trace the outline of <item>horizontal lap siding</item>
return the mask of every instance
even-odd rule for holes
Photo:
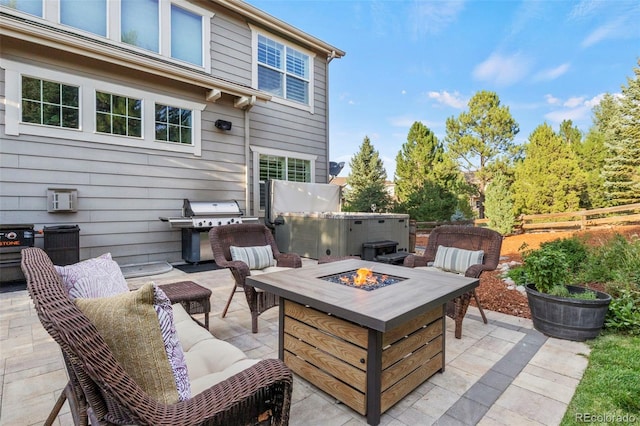
[[[236,199],[244,209],[245,190],[244,149],[244,113],[232,107],[232,100],[223,98],[214,104],[209,103],[202,113],[202,156],[139,148],[27,135],[9,136],[4,135],[4,105],[0,117],[3,138],[0,142],[0,223],[33,223],[36,229],[51,225],[78,224],[80,228],[80,256],[83,260],[109,251],[120,264],[166,261],[174,262],[181,261],[181,232],[158,220],[160,216],[180,216],[184,197],[195,200],[219,200]],[[78,213],[47,213],[46,189],[57,187],[78,189]],[[171,96],[172,90],[163,82],[123,81],[123,75],[118,75],[118,83]],[[205,103],[200,89],[187,93],[182,87],[174,96],[184,99]],[[213,124],[218,118],[233,122],[233,129],[228,132],[219,131]],[[111,75],[98,75],[98,70],[91,73],[107,81]],[[71,64],[65,72],[87,76],[73,71]],[[43,240],[38,236],[36,245],[43,246]],[[4,72],[2,72],[2,86],[4,96]],[[46,58],[39,58],[39,63],[46,63]]]
[[[80,228],[80,256],[83,260],[109,251],[120,264],[162,261],[181,262],[181,233],[158,219],[162,216],[180,216],[183,198],[195,200],[237,200],[244,211],[250,211],[245,204],[245,112],[233,107],[234,97],[224,95],[214,103],[208,103],[202,114],[202,156],[198,157],[188,154],[28,135],[8,136],[4,134],[5,106],[0,102],[0,166],[0,223],[33,223],[37,229],[51,225],[78,224]],[[314,114],[273,102],[259,102],[249,111],[251,144],[276,149],[317,155],[315,180],[326,183],[327,161],[325,58],[320,55],[314,61]],[[203,103],[206,90],[118,68],[114,65],[34,46],[23,50],[5,50],[2,55],[79,76],[105,80],[124,86]],[[215,76],[247,86],[251,86],[251,31],[246,22],[216,10],[211,23],[211,73]],[[46,211],[46,190],[57,187],[78,189],[78,212],[53,214]],[[232,129],[226,132],[215,129],[214,122],[219,119],[232,122]],[[5,73],[0,69],[0,96],[5,96]],[[42,247],[42,239],[39,235],[35,244]]]

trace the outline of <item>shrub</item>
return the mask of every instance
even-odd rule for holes
[[[625,289],[618,293],[611,301],[605,322],[605,327],[620,332],[626,332],[632,335],[640,335],[640,293]]]

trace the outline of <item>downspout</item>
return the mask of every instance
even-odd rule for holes
[[[328,169],[329,171],[330,151],[330,142],[329,107],[330,104],[329,99],[329,65],[332,60],[336,58],[337,55],[335,51],[331,51],[331,53],[327,56],[326,69],[325,73],[326,75],[325,89],[326,109],[325,113],[327,118],[325,121],[326,143],[326,147],[327,157],[325,162],[325,166],[327,171],[325,179],[328,183],[329,177]]]
[[[245,197],[246,215],[255,216],[255,206],[251,205],[250,188],[250,172],[251,168],[250,151],[250,117],[249,112],[255,103],[256,99],[255,97],[251,97],[248,104],[244,107],[244,145],[245,167]],[[250,210],[248,206],[252,206]]]

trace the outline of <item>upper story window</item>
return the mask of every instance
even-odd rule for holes
[[[74,129],[79,129],[79,87],[26,76],[22,76],[21,87],[22,122]]]
[[[86,31],[103,37],[107,37],[107,4],[106,0],[100,0],[84,1],[81,3],[76,0],[60,0],[60,23]]]
[[[313,54],[300,48],[289,45],[283,40],[259,33],[254,28],[254,65],[254,80],[258,90],[263,90],[274,95],[273,101],[287,104],[313,112],[313,73],[312,69],[313,59]]]
[[[144,49],[145,53],[152,52],[160,56],[196,66],[206,70],[210,69],[210,23],[213,13],[184,0],[0,0],[0,5],[22,12],[42,18],[46,21],[64,25],[71,29],[80,30],[83,35],[94,35],[127,44],[137,49]]]
[[[43,0],[0,0],[0,5],[6,6],[26,13],[40,17],[43,17]]]

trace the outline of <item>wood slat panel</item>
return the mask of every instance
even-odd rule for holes
[[[367,350],[340,339],[335,338],[292,318],[288,317],[285,319],[284,330],[285,333],[302,340],[313,346],[326,352],[360,369],[366,369],[367,361]],[[360,362],[364,359],[364,363]]]
[[[384,412],[403,398],[420,384],[430,377],[442,368],[443,354],[441,353],[435,357],[421,367],[416,370],[404,379],[382,393],[381,398],[381,412]]]
[[[365,394],[361,393],[318,369],[312,365],[286,351],[284,357],[285,364],[294,372],[300,376],[325,392],[341,401],[362,415],[366,414]]]
[[[437,321],[404,339],[399,341],[388,347],[383,351],[382,358],[382,369],[384,370],[407,355],[433,339],[437,336],[442,335],[442,321]]]
[[[366,392],[366,372],[360,369],[354,367],[302,341],[298,340],[287,334],[284,335],[284,346],[285,350],[297,355],[299,357],[312,364],[316,367],[346,383],[362,392]]]
[[[399,326],[384,333],[382,346],[385,347],[401,338],[410,334],[423,325],[429,324],[437,319],[441,318],[443,315],[443,308],[439,307],[410,320]]]
[[[386,369],[382,373],[382,385],[381,387],[383,391],[402,379],[421,365],[428,361],[442,351],[442,336],[438,336],[438,337],[425,346],[423,346],[404,359]]]
[[[359,326],[347,321],[316,310],[287,300],[285,307],[285,315],[289,316],[307,324],[341,338],[364,348],[367,346],[368,338],[368,332],[366,328]]]

